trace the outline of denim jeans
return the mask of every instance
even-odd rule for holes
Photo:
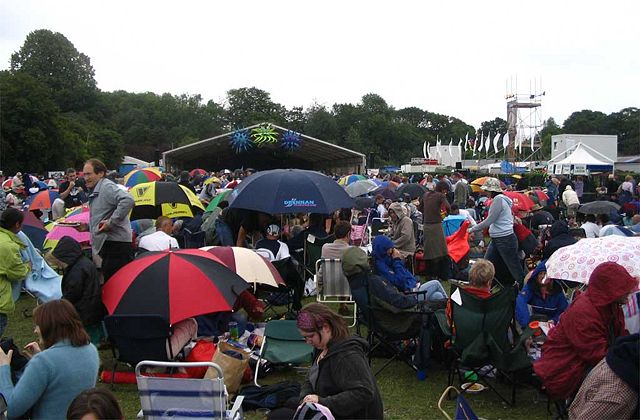
[[[424,293],[419,293],[417,296],[418,300],[420,301],[427,300],[425,301],[440,300],[445,299],[448,297],[446,292],[441,284],[438,280],[430,280],[423,284],[418,288],[418,292],[426,292]]]
[[[519,286],[522,287],[525,274],[522,262],[519,257],[519,246],[517,238],[514,233],[504,237],[492,238],[485,254],[485,258],[494,264],[497,279],[503,282],[505,276],[510,275]]]

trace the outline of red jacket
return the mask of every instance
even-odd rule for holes
[[[628,294],[638,287],[638,280],[631,277],[625,268],[611,261],[600,265],[595,269],[590,277],[587,291],[580,295],[576,299],[560,318],[558,326],[552,329],[547,340],[542,347],[542,357],[534,365],[535,374],[541,379],[551,399],[567,399],[576,392],[589,369],[593,367],[606,355],[608,347],[613,343],[613,338],[627,334],[624,325],[624,316],[620,306],[614,301]]]

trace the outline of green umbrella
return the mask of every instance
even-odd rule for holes
[[[232,190],[233,189],[226,189],[228,190],[223,190],[221,191],[214,197],[206,208],[206,212],[210,212],[214,210],[218,205],[221,201],[225,200]]]

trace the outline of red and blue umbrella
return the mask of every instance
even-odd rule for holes
[[[22,230],[29,238],[35,247],[41,250],[43,249],[43,245],[48,231],[45,227],[44,223],[40,219],[35,216],[33,212],[29,211],[23,211],[24,217],[22,226]]]
[[[43,210],[47,210],[52,208],[52,205],[55,199],[59,198],[59,193],[55,191],[51,190],[46,190],[45,186],[45,190],[37,193],[31,196],[26,199],[24,207],[31,211],[40,209]]]

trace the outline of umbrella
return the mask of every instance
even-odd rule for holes
[[[24,217],[22,226],[22,230],[29,238],[35,247],[41,250],[43,249],[43,245],[48,231],[45,227],[43,222],[38,218],[32,212],[28,211],[23,211]]]
[[[587,203],[580,206],[578,212],[585,214],[608,214],[613,211],[617,212],[620,208],[619,204],[609,201],[595,201],[593,202]]]
[[[397,194],[395,190],[393,188],[389,187],[383,187],[373,192],[376,194],[382,195],[385,199],[397,200]]]
[[[396,191],[398,197],[402,197],[404,194],[408,194],[412,200],[416,198],[420,197],[428,190],[424,186],[417,183],[409,183],[411,184],[406,184],[399,187]]]
[[[356,209],[361,211],[367,208],[373,208],[375,204],[375,200],[373,198],[369,197],[359,197],[354,200],[354,206]]]
[[[353,198],[349,197],[345,190],[329,177],[314,171],[294,169],[274,169],[276,170],[263,171],[253,174],[240,184],[231,194],[230,208],[241,208],[259,211],[269,214],[310,213],[317,213],[328,214],[340,208],[351,208],[353,204]]]
[[[188,318],[204,314],[223,311],[231,311],[238,296],[249,287],[246,281],[228,268],[217,258],[207,252],[197,249],[148,252],[123,267],[113,275],[103,288],[102,299],[109,314],[153,314],[161,316],[173,324]]]
[[[25,208],[27,208],[31,211],[39,209],[45,210],[46,209],[51,209],[52,205],[56,198],[60,198],[58,192],[51,190],[45,190],[37,193],[29,197],[25,201]]]
[[[505,191],[504,195],[510,198],[513,202],[512,207],[512,211],[516,212],[519,211],[525,212],[529,212],[535,204],[531,198],[525,194],[516,192]]]
[[[470,184],[473,192],[478,192],[482,191],[481,186],[484,185],[485,181],[491,177],[486,176],[473,180]],[[503,190],[507,188],[506,184],[500,180],[500,185]]]
[[[51,231],[46,236],[43,246],[46,249],[54,249],[61,238],[68,235],[80,243],[91,243],[91,232],[80,232],[75,228],[54,223]],[[89,223],[90,212],[86,211],[81,213],[69,216],[59,220],[60,221],[68,222]]]
[[[9,178],[2,182],[2,188],[6,191],[8,191],[12,189],[13,179],[12,177]],[[18,190],[20,191],[24,191],[24,187],[22,187]]]
[[[207,171],[206,170],[199,168],[197,168],[190,171],[189,174],[192,178],[196,176],[197,175],[205,176],[207,175]]]
[[[79,206],[73,207],[67,210],[66,215],[65,213],[64,218],[66,218],[84,213],[89,213],[89,209],[88,205],[81,205],[83,206]]]
[[[213,211],[218,205],[221,201],[223,201],[227,199],[232,190],[230,189],[224,189],[222,190],[218,190],[218,192],[216,196],[212,199],[206,208],[206,211],[209,212]]]
[[[582,239],[573,245],[563,247],[554,252],[546,264],[548,277],[555,279],[563,279],[587,284],[593,270],[600,264],[606,262],[615,262],[625,267],[631,276],[636,277],[640,276],[640,238],[613,235],[599,238],[590,238]]]
[[[138,184],[129,191],[135,201],[135,205],[130,215],[130,220],[143,219],[155,219],[163,215],[171,218],[182,217],[193,217],[198,211],[204,211],[203,205],[194,193],[186,187],[173,182],[162,182],[157,181],[146,183]]]
[[[342,177],[338,180],[338,184],[342,186],[346,186],[358,181],[367,179],[365,176],[356,174],[351,174],[353,175],[347,175]]]
[[[161,172],[156,168],[145,168],[141,169],[135,170],[129,172],[125,177],[123,183],[127,188],[131,188],[136,185],[143,183],[157,181],[161,180],[162,178]]]
[[[349,194],[350,197],[355,197],[368,194],[374,191],[380,186],[371,180],[365,179],[367,180],[361,180],[354,182],[350,184],[345,187],[345,191]]]
[[[543,207],[547,204],[549,198],[547,194],[541,190],[533,190],[526,193],[531,199],[534,203],[538,204]]]
[[[259,283],[275,287],[286,284],[277,270],[269,260],[250,249],[239,247],[228,247],[217,246],[199,248],[213,255],[219,259],[224,265],[237,274],[248,283]]]

